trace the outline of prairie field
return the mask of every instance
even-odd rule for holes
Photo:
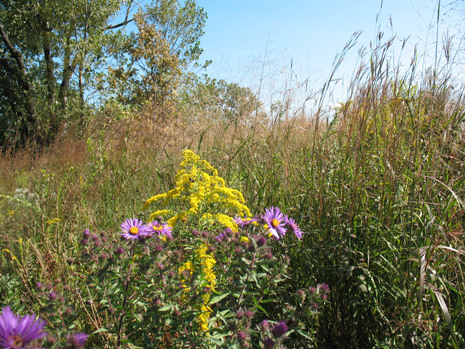
[[[465,344],[465,254],[464,241],[465,209],[465,103],[463,86],[453,78],[453,62],[421,71],[414,59],[406,70],[389,63],[389,44],[380,45],[367,54],[368,63],[355,68],[344,102],[329,110],[323,108],[328,84],[316,94],[314,108],[304,109],[286,99],[273,118],[257,100],[249,99],[234,109],[211,107],[209,90],[201,90],[187,102],[132,110],[110,105],[89,111],[84,119],[64,125],[53,140],[43,148],[30,143],[20,147],[4,147],[0,159],[0,228],[2,233],[0,259],[0,307],[10,306],[18,314],[36,314],[46,320],[48,335],[38,340],[44,345],[59,347],[68,332],[87,334],[86,348],[463,348]],[[130,218],[159,226],[158,236],[131,231],[129,227],[143,228]],[[238,224],[238,219],[257,219],[254,224]],[[125,228],[128,239],[120,237]]]

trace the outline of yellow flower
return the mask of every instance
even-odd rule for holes
[[[190,274],[193,274],[194,269],[193,262],[191,261],[189,261],[185,263],[180,267],[179,266],[178,272],[181,274],[183,271],[188,270],[189,270]]]
[[[61,222],[62,220],[58,218],[54,218],[53,220],[46,221],[45,223],[50,225],[57,222]]]
[[[250,211],[246,205],[242,193],[235,189],[226,188],[224,179],[218,176],[218,171],[205,160],[201,160],[199,156],[189,149],[183,152],[183,160],[175,177],[175,187],[166,193],[156,195],[148,199],[143,206],[143,210],[147,208],[153,203],[158,202],[163,206],[170,204],[175,204],[175,207],[184,207],[181,211],[169,211],[173,216],[167,221],[170,226],[175,227],[179,220],[187,220],[189,216],[199,216],[204,218],[206,214],[212,215],[210,217],[224,226],[230,228],[234,231],[237,231],[237,226],[232,217],[238,215],[247,216],[251,216]],[[157,210],[149,217],[154,218],[162,213],[167,214],[167,210]]]
[[[212,309],[204,304],[202,304],[200,308],[201,313],[197,316],[198,322],[199,320],[199,325],[200,329],[204,332],[207,332],[209,329],[208,324],[208,320],[212,311]]]
[[[217,220],[223,225],[230,228],[232,231],[237,232],[238,230],[237,224],[234,222],[233,218],[223,214],[217,214],[216,217]]]
[[[153,220],[160,216],[164,217],[165,216],[167,215],[172,211],[168,209],[165,210],[159,210],[154,212],[150,215],[150,219]]]
[[[246,242],[247,243],[251,241],[247,238],[248,237],[243,236],[240,238],[241,243],[242,242]]]
[[[178,220],[186,220],[187,218],[187,216],[185,212],[183,212],[174,216],[170,219],[167,222],[168,225],[172,227],[175,227],[176,223],[177,225]]]
[[[207,282],[206,286],[213,290],[216,284],[216,276],[213,270],[213,268],[216,263],[216,261],[213,254],[207,254],[208,246],[204,245],[195,251],[197,260],[199,260],[202,267],[202,273],[203,279]],[[210,294],[206,293],[201,296],[203,303],[200,307],[201,312],[197,317],[201,331],[208,332],[208,320],[212,311],[208,304],[210,298]]]

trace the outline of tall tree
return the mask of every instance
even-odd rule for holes
[[[115,92],[120,103],[141,106],[148,105],[157,116],[166,117],[170,112],[170,106],[173,106],[174,101],[173,97],[179,85],[182,74],[188,71],[189,67],[198,63],[200,56],[203,51],[200,47],[200,38],[204,33],[203,29],[207,16],[203,8],[198,6],[195,0],[155,0],[134,16],[138,31],[133,33],[131,42],[126,47],[126,53],[129,57],[128,61],[124,55],[120,65],[115,69],[111,69],[110,85]]]
[[[131,21],[128,16],[133,0],[0,0],[0,117],[0,142],[16,135],[16,140],[24,144],[29,139],[44,143],[55,134],[61,122],[69,116],[69,96],[73,94],[79,103],[73,103],[82,107],[84,103],[84,81],[86,73],[91,69],[90,64],[101,61],[106,44],[115,34],[112,29],[125,25]],[[111,26],[110,22],[124,8],[128,9],[126,17],[121,23]],[[78,69],[78,88],[70,90],[72,79]]]

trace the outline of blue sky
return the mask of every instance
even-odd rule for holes
[[[208,17],[201,43],[204,49],[203,60],[212,59],[213,63],[208,69],[208,74],[215,78],[221,78],[244,85],[256,85],[259,78],[265,73],[278,79],[280,74],[290,77],[290,63],[292,59],[294,78],[302,81],[308,78],[316,84],[324,82],[330,71],[335,55],[341,51],[354,32],[363,31],[356,44],[347,56],[339,71],[341,76],[349,76],[355,68],[357,56],[357,49],[374,41],[379,29],[384,32],[386,38],[395,34],[397,38],[396,42],[399,52],[402,39],[409,37],[408,43],[400,59],[408,64],[413,53],[413,48],[416,44],[420,52],[427,52],[432,55],[430,49],[433,45],[436,35],[436,21],[438,0],[386,0],[382,2],[377,0],[318,0],[289,0],[285,2],[280,0],[197,0],[198,5],[206,10]],[[457,18],[462,19],[463,1],[454,6],[448,5],[454,0],[442,1],[440,31],[448,29],[452,32],[456,31]]]
[[[331,89],[334,93],[333,104],[345,98],[345,91],[358,62],[360,48],[369,46],[371,42],[375,42],[379,31],[384,33],[383,40],[396,36],[390,55],[391,62],[408,68],[416,46],[425,69],[433,60],[436,37],[436,29],[439,28],[439,39],[447,32],[455,36],[455,48],[460,47],[460,39],[465,32],[462,23],[465,17],[465,0],[286,0],[198,0],[197,4],[205,9],[208,16],[201,41],[201,46],[204,50],[200,63],[210,60],[214,61],[206,71],[211,78],[222,79],[252,88],[254,92],[260,91],[260,97],[269,106],[277,100],[284,99],[286,91],[291,91],[304,100],[327,82],[336,55],[341,52],[348,41],[355,32],[362,32],[354,46],[345,57],[336,75],[337,82]],[[152,0],[142,0],[137,3],[142,6],[149,4]],[[437,27],[437,16],[438,4],[440,4],[440,21]],[[407,43],[401,52],[402,42],[407,38]],[[465,76],[461,70],[457,76]],[[463,70],[464,64],[456,66]]]

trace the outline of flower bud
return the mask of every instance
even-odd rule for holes
[[[288,329],[288,328],[284,321],[282,321],[276,325],[275,326],[272,331],[273,335],[278,338],[284,336],[286,333]]]
[[[242,331],[239,331],[237,334],[238,339],[240,343],[246,342],[245,341],[247,337],[246,333]]]
[[[252,311],[248,310],[246,312],[245,310],[245,315],[248,319],[252,319],[254,315],[254,313]]]
[[[265,337],[263,341],[264,349],[273,349],[276,343],[275,342],[273,339],[266,337]]]
[[[121,247],[119,247],[115,249],[114,252],[115,255],[120,255],[124,253],[124,249]]]

